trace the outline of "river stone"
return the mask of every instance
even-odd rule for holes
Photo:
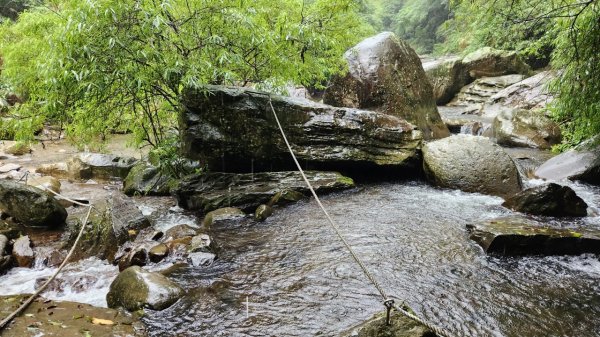
[[[120,179],[124,179],[137,161],[135,158],[118,156],[109,154],[93,153],[83,153],[75,156],[67,162],[68,170],[71,178],[82,180],[96,179],[101,180]]]
[[[308,193],[308,189],[299,172],[267,172],[252,174],[241,174],[210,172],[184,178],[174,192],[180,206],[186,209],[207,212],[225,207],[237,207],[249,213],[254,211],[260,204],[265,204],[279,192],[286,190],[294,190],[301,193]],[[316,191],[320,194],[344,190],[354,187],[353,180],[335,172],[327,172],[305,171],[306,176]]]
[[[369,38],[349,50],[344,55],[349,67],[348,75],[334,77],[326,90],[324,97],[324,103],[335,106],[357,108],[379,111],[386,114],[402,118],[415,125],[422,131],[425,139],[434,139],[448,136],[449,132],[438,113],[432,87],[423,69],[421,61],[415,51],[404,41],[391,32],[384,32]]]
[[[20,170],[22,166],[18,164],[14,163],[9,163],[0,166],[0,173],[7,173],[11,171],[16,171]]]
[[[145,308],[149,308],[153,310],[162,310],[169,307],[182,297],[184,292],[181,287],[161,274],[144,271],[140,266],[132,266],[121,272],[111,284],[108,293],[106,297],[109,308],[115,308],[122,307],[130,311],[134,311]]]
[[[47,193],[35,187],[25,185],[18,182],[6,180],[0,180],[0,209],[25,225],[33,227],[56,227],[64,224],[67,217],[67,211],[54,198]]]
[[[5,254],[7,246],[8,246],[9,239],[8,238],[6,235],[0,234],[0,256],[2,256]]]
[[[577,255],[587,253],[600,254],[600,233],[578,231],[571,229],[548,226],[527,218],[517,217],[506,217],[475,224],[470,224],[466,226],[470,234],[470,238],[479,244],[487,254],[510,256],[529,255]]]
[[[284,190],[278,193],[266,204],[269,206],[280,205],[284,205],[297,202],[305,198],[306,196],[299,192],[292,190]]]
[[[206,252],[198,252],[194,253],[189,253],[188,258],[191,263],[194,267],[197,267],[208,266],[212,264],[216,258],[216,256],[214,253]]]
[[[43,177],[35,178],[31,178],[27,180],[27,185],[36,187],[42,190],[44,190],[48,189],[56,193],[60,193],[61,189],[61,184],[59,180],[53,177],[49,176],[45,176]]]
[[[197,229],[185,224],[181,224],[170,228],[165,232],[164,236],[167,240],[172,239],[180,239],[186,237],[192,237],[196,235],[198,230]]]
[[[214,253],[216,251],[216,247],[211,237],[207,234],[200,234],[193,237],[189,246],[188,251],[192,253],[199,252],[210,252]]]
[[[166,196],[170,195],[170,187],[175,184],[174,180],[167,175],[162,174],[157,167],[145,162],[141,162],[133,166],[123,182],[123,192],[130,196],[138,194],[140,195],[159,196]]]
[[[169,253],[169,249],[166,245],[161,243],[151,248],[149,252],[148,251],[148,256],[151,262],[156,263],[157,263],[164,259]]]
[[[273,210],[272,207],[264,204],[263,204],[259,206],[258,206],[255,212],[254,216],[257,221],[263,221],[265,220],[273,214]]]
[[[450,102],[462,88],[472,81],[465,68],[460,57],[455,56],[451,56],[429,62],[423,63],[423,67],[429,80],[432,84],[434,97],[436,101],[437,105],[444,105]]]
[[[471,78],[493,77],[511,74],[528,74],[530,70],[529,66],[525,63],[515,51],[509,51],[499,50],[488,47],[484,47],[467,55],[462,62]]]
[[[148,252],[145,246],[143,245],[132,249],[125,255],[120,258],[118,263],[119,271],[122,271],[132,266],[144,266],[147,264],[148,256]]]
[[[525,79],[502,90],[490,98],[488,103],[491,104],[501,105],[515,109],[524,109],[528,110],[545,108],[553,99],[552,95],[548,92],[547,87],[548,82],[554,79],[557,75],[552,71],[546,71],[538,73],[534,76]]]
[[[34,259],[34,252],[31,246],[31,242],[29,236],[23,236],[14,241],[12,255],[16,262],[17,266],[22,267],[29,268],[33,265]]]
[[[207,213],[203,221],[203,226],[209,227],[213,225],[218,222],[227,221],[231,221],[243,218],[247,215],[243,211],[238,208],[232,207],[224,207],[226,208],[221,208]]]
[[[560,143],[562,139],[559,125],[546,116],[543,110],[528,110],[518,109],[520,110],[505,109],[497,115],[493,122],[492,133],[498,144],[505,146],[524,147],[528,147],[542,149],[550,149],[552,146]]]
[[[370,319],[364,323],[340,334],[340,337],[434,337],[437,335],[426,327],[416,322],[397,313],[393,312],[392,314],[391,325],[387,326],[385,313],[376,314]]]
[[[123,311],[105,308],[95,307],[87,304],[72,302],[62,302],[49,300],[45,298],[39,297],[25,309],[23,313],[15,318],[2,331],[2,337],[47,336],[83,336],[142,337],[147,336],[145,327],[137,318]],[[27,299],[29,295],[0,296],[0,317],[6,317],[15,310]],[[113,324],[99,324],[95,319],[102,319]]]
[[[130,239],[129,231],[138,231],[150,226],[149,220],[144,216],[140,210],[135,204],[132,199],[119,192],[113,192],[111,199],[111,205],[112,211],[111,213],[113,230],[117,239],[121,244]]]
[[[542,165],[535,171],[535,175],[540,178],[558,181],[565,179],[581,181],[596,185],[600,185],[600,147],[590,150],[584,150],[580,151],[576,149],[570,150],[550,159]]]
[[[586,217],[588,205],[568,186],[563,186],[553,183],[549,184],[535,187],[523,191],[507,199],[502,205],[506,207],[519,212],[536,215],[540,215],[558,217],[572,216],[579,217]]]
[[[457,135],[426,144],[423,149],[424,168],[428,180],[437,186],[462,190],[468,192],[472,192],[506,197],[511,196],[521,191],[521,183],[517,167],[510,157],[502,148],[485,137],[466,135]]]
[[[422,132],[402,118],[388,115],[379,112],[333,107],[305,100],[273,95],[245,88],[207,86],[200,89],[186,89],[183,94],[183,109],[180,116],[180,132],[182,143],[182,155],[193,160],[198,160],[211,171],[232,172],[252,172],[296,169],[275,121],[270,105],[272,103],[295,153],[306,169],[313,167],[320,169],[366,172],[379,169],[393,169],[413,167],[419,156],[418,150],[422,140]]]
[[[36,168],[34,172],[44,175],[51,176],[58,179],[67,179],[70,177],[67,163],[61,162],[56,163],[43,164]]]

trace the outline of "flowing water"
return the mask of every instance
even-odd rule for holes
[[[500,198],[433,188],[422,182],[365,185],[358,189],[325,197],[324,203],[350,243],[389,294],[405,300],[422,317],[461,336],[600,336],[600,261],[597,256],[501,258],[486,256],[476,244],[469,240],[465,224],[510,214],[501,204]],[[306,201],[276,211],[274,215],[262,224],[248,220],[215,227],[213,236],[220,246],[220,257],[211,267],[179,269],[169,276],[188,290],[187,296],[163,312],[148,311],[144,320],[153,336],[334,336],[362,322],[383,309],[380,298],[329,227],[314,202]],[[73,266],[61,277],[72,282],[86,278],[88,287],[80,292],[58,287],[46,296],[50,298],[83,301],[102,306],[110,281],[116,274],[116,267],[93,259]],[[198,224],[199,221],[171,204],[154,207],[149,197],[140,206],[145,213],[152,216],[161,230],[180,223]],[[52,269],[30,271],[17,268],[0,278],[0,294],[33,291],[33,284],[29,280],[49,275]],[[570,184],[592,207],[591,214],[597,214],[600,201],[600,190],[584,185]],[[579,221],[553,222],[567,226],[584,226],[600,228],[600,217],[591,216]]]

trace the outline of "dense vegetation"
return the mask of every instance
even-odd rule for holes
[[[343,71],[343,63],[340,57],[347,48],[372,32],[367,25],[361,24],[357,6],[350,0],[281,1],[259,0],[251,1],[229,0],[220,1],[198,0],[129,1],[111,0],[82,1],[76,0],[54,0],[20,14],[17,23],[6,22],[0,33],[3,38],[0,44],[4,60],[2,76],[12,89],[28,100],[12,112],[12,128],[17,129],[19,138],[25,138],[47,121],[64,124],[70,137],[79,142],[88,142],[115,131],[133,131],[139,144],[144,142],[155,147],[171,143],[179,96],[183,87],[207,84],[253,84],[271,87],[281,87],[289,83],[309,84],[320,83],[332,74]]]
[[[3,60],[0,91],[14,91],[26,101],[10,112],[12,118],[0,120],[0,131],[13,130],[19,139],[30,139],[45,121],[65,125],[69,137],[81,143],[99,139],[112,132],[134,132],[138,144],[149,144],[156,147],[174,142],[175,113],[181,88],[206,84],[251,84],[278,90],[290,83],[318,86],[333,74],[344,70],[341,56],[348,47],[375,31],[392,30],[422,53],[467,53],[483,46],[515,50],[536,67],[551,66],[562,74],[550,87],[557,98],[551,110],[563,127],[567,147],[600,133],[600,6],[597,0],[523,0],[501,1],[473,0],[295,0],[276,1],[142,0],[128,1],[106,0],[0,0],[0,16],[6,17],[0,31],[0,48]]]

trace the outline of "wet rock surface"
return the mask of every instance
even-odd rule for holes
[[[135,204],[133,200],[125,195],[117,191],[112,193],[111,204],[111,209],[112,225],[115,236],[120,243],[127,241],[130,237],[132,231],[135,232],[150,226],[150,221],[146,218]]]
[[[267,203],[279,192],[286,190],[294,190],[301,193],[308,193],[308,189],[299,172],[268,172],[253,174],[243,174],[221,173],[214,172],[188,177],[183,180],[175,190],[175,195],[180,206],[186,209],[207,212],[225,207],[237,207],[249,213],[254,211],[259,205]],[[335,172],[324,172],[306,171],[306,175],[316,191],[320,194],[345,190],[354,187],[354,181]]]
[[[466,68],[471,78],[493,77],[511,74],[527,74],[530,70],[529,66],[524,62],[516,52],[512,51],[497,50],[489,47],[485,47],[467,55],[462,62]]]
[[[600,232],[584,231],[545,225],[531,219],[516,217],[507,217],[476,224],[470,224],[466,226],[470,234],[470,238],[479,244],[487,254],[510,256],[529,255],[577,255],[587,253],[600,254]]]
[[[164,276],[160,274],[148,272],[138,266],[134,266],[128,268],[119,274],[113,282],[107,295],[107,303],[110,308],[115,308],[122,307],[130,311],[134,311],[144,308],[149,308],[155,310],[162,310],[167,308],[173,304],[182,296],[184,292],[182,288]]]
[[[210,227],[216,223],[225,221],[236,220],[244,217],[247,215],[243,211],[238,208],[230,207],[224,207],[226,208],[221,208],[207,213],[203,221],[203,226]]]
[[[550,159],[538,168],[534,173],[541,178],[559,181],[565,179],[581,181],[596,185],[600,185],[600,147],[590,149],[570,150]]]
[[[552,146],[560,143],[562,138],[559,125],[546,116],[544,112],[540,110],[522,110],[524,109],[515,110],[507,109],[503,111],[494,119],[492,133],[498,144],[505,146],[523,147],[527,147],[543,149],[550,149]]]
[[[462,58],[455,56],[450,57],[423,63],[423,67],[429,80],[432,84],[434,97],[436,100],[436,104],[441,105],[449,103],[461,89],[470,82],[472,81],[462,62]]]
[[[36,336],[94,336],[143,337],[147,335],[144,327],[136,318],[126,313],[112,309],[100,308],[85,304],[70,302],[54,301],[38,298],[25,310],[23,314],[14,319],[2,332],[2,336],[9,337]],[[17,295],[0,297],[0,316],[5,317],[13,311],[27,299],[27,295]]]
[[[32,267],[34,260],[35,255],[33,250],[31,246],[31,239],[27,236],[23,236],[14,241],[12,255],[18,267],[23,267],[27,268]]]
[[[68,172],[73,179],[77,179],[86,180],[91,179],[108,180],[117,178],[124,179],[137,161],[135,158],[118,156],[109,154],[93,153],[84,153],[77,155],[67,162]]]
[[[423,149],[424,167],[428,180],[440,187],[453,188],[465,191],[507,197],[521,191],[521,183],[517,167],[509,156],[498,145],[491,142],[488,138],[466,135],[457,135],[426,144]]]
[[[478,79],[462,88],[461,89],[456,96],[449,104],[453,106],[476,106],[480,109],[483,104],[487,102],[490,98],[509,86],[524,80],[524,75],[514,74],[508,75],[494,77],[485,77]]]
[[[372,169],[409,166],[417,159],[423,133],[402,118],[377,112],[333,107],[304,100],[272,95],[248,89],[227,87],[210,86],[202,89],[188,90],[184,93],[184,110],[181,114],[180,125],[183,155],[193,160],[198,160],[210,170],[226,172],[250,172],[295,169],[287,148],[281,137],[270,107],[272,103],[295,153],[305,168],[359,170],[368,167]]]
[[[341,334],[340,337],[434,337],[437,335],[424,326],[396,313],[392,313],[391,325],[386,325],[386,318],[384,313],[376,315],[368,321]]]
[[[588,206],[569,186],[563,186],[553,183],[536,187],[525,190],[507,199],[502,205],[506,207],[523,213],[557,217],[563,217],[567,216],[580,217],[587,216],[587,210]]]
[[[324,96],[324,103],[336,106],[366,109],[379,111],[386,114],[402,118],[417,126],[423,133],[425,139],[440,138],[450,135],[438,113],[432,87],[423,69],[420,59],[412,48],[405,42],[392,33],[384,32],[363,41],[346,52],[345,57],[349,66],[349,73],[344,77],[337,77],[332,80]]]
[[[59,204],[54,198],[47,193],[37,188],[14,181],[6,180],[0,180],[0,209],[12,216],[18,221],[28,226],[37,227],[56,227],[64,224],[67,217],[67,213],[64,207]]]
[[[130,172],[128,173],[123,182],[123,192],[130,196],[137,194],[141,195],[158,196],[163,196],[170,195],[171,186],[175,184],[175,181],[166,175],[162,174],[161,173],[158,168],[148,163],[140,162],[131,168]]]
[[[543,108],[554,99],[548,92],[547,87],[548,82],[554,79],[556,75],[550,71],[544,71],[527,78],[504,89],[490,98],[489,104],[497,104],[516,109],[527,109],[527,110]]]

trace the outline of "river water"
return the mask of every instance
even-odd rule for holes
[[[364,186],[354,190],[327,196],[323,201],[345,236],[388,293],[404,300],[422,317],[461,336],[600,336],[600,261],[597,256],[501,258],[486,256],[476,244],[469,240],[464,225],[513,213],[501,207],[501,198],[434,188],[420,182],[399,182]],[[276,211],[273,216],[261,224],[248,220],[216,226],[213,234],[220,247],[219,259],[210,267],[180,269],[169,276],[188,290],[188,295],[163,312],[148,311],[144,320],[153,336],[334,336],[362,322],[383,309],[380,298],[329,227],[314,202],[305,201]],[[89,287],[76,296],[70,291],[54,291],[47,296],[58,299],[84,300],[101,306],[110,280],[116,275],[115,268],[98,261],[83,261],[63,277],[77,279],[92,274],[100,279],[88,281]],[[20,292],[28,292],[34,285],[24,286],[24,275],[33,273],[50,274],[48,269],[34,272],[17,268],[0,278],[0,293],[13,293],[20,284]],[[161,228],[195,220],[175,208],[157,219]],[[600,205],[600,190],[584,185],[570,184],[591,205]],[[600,228],[600,218],[591,215],[583,220],[553,223],[565,226],[584,226]],[[141,208],[148,214],[152,213],[151,198]]]

